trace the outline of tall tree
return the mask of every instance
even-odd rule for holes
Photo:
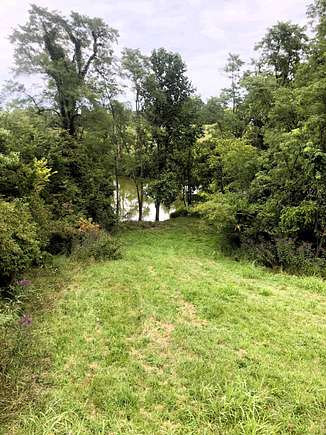
[[[305,28],[290,22],[278,22],[277,24],[270,28],[265,36],[255,47],[256,50],[261,50],[261,62],[267,66],[272,68],[277,79],[282,86],[294,79],[296,70],[302,58],[306,48],[306,44],[308,39],[305,33]]]
[[[14,31],[11,37],[11,42],[15,44],[15,66],[16,73],[39,73],[48,80],[48,85],[53,91],[54,104],[60,115],[62,126],[70,135],[75,136],[77,128],[77,120],[80,106],[83,100],[88,95],[87,88],[88,80],[96,78],[98,71],[97,66],[112,64],[113,54],[112,44],[116,42],[119,32],[108,26],[101,18],[91,18],[72,11],[69,17],[65,17],[57,12],[51,12],[47,9],[33,4],[30,9],[28,22]]]
[[[316,26],[315,27],[316,35],[319,40],[322,40],[322,37],[324,37],[324,44],[326,44],[325,40],[326,30],[326,0],[316,0],[309,6],[307,14],[311,21],[311,24]]]
[[[190,122],[184,115],[183,109],[185,104],[189,99],[193,92],[193,88],[189,80],[186,76],[186,66],[179,54],[161,48],[153,51],[150,58],[152,71],[145,83],[145,110],[146,116],[152,127],[153,137],[156,146],[155,161],[153,168],[153,176],[158,179],[168,172],[174,173],[173,161],[171,158],[183,134],[186,124]],[[159,220],[159,213],[161,198],[159,194],[156,199],[156,220]],[[169,179],[172,177],[164,177]]]
[[[228,76],[231,81],[231,87],[232,88],[225,90],[225,94],[231,95],[230,96],[232,107],[232,111],[235,112],[238,105],[240,101],[240,79],[241,69],[244,64],[239,55],[235,54],[229,53],[227,63],[224,69]]]
[[[136,134],[135,141],[134,157],[132,166],[131,175],[136,186],[138,203],[138,218],[140,222],[143,218],[144,184],[145,170],[145,166],[148,155],[148,146],[149,142],[147,137],[146,130],[145,120],[143,116],[144,102],[144,83],[149,73],[150,65],[149,59],[145,56],[137,49],[130,49],[126,48],[123,52],[122,57],[122,66],[124,71],[131,83],[134,95],[135,115],[135,130]]]
[[[112,150],[113,166],[113,170],[115,181],[115,208],[117,220],[120,218],[120,190],[119,177],[121,174],[121,165],[123,156],[123,152],[127,141],[127,128],[130,121],[129,111],[125,105],[118,100],[118,97],[121,92],[121,88],[119,82],[120,71],[118,70],[113,73],[112,69],[107,70],[104,66],[100,66],[98,70],[100,77],[94,86],[94,92],[97,97],[96,104],[100,106],[98,128],[103,136],[107,146],[107,151]]]
[[[247,73],[242,80],[241,84],[244,90],[244,96],[241,109],[246,126],[245,131],[245,135],[252,145],[260,149],[267,148],[264,139],[264,132],[266,127],[270,121],[270,111],[272,110],[274,103],[274,94],[278,87],[275,77],[271,74],[259,73],[261,74],[251,73]],[[280,89],[284,92],[284,87]],[[290,115],[290,110],[288,110],[288,115]]]

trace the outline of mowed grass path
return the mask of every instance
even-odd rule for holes
[[[47,353],[34,368],[36,379],[33,385],[33,400],[26,399],[14,417],[3,426],[3,433],[14,434],[274,434],[326,434],[326,286],[324,281],[310,277],[302,278],[273,273],[248,263],[237,262],[216,253],[214,236],[204,224],[197,220],[182,218],[146,228],[125,229],[120,236],[124,244],[124,256],[121,260],[74,267],[71,282],[60,291],[50,309],[43,310],[34,320],[29,339],[32,354]]]

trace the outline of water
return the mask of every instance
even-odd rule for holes
[[[138,221],[138,207],[137,192],[135,184],[130,178],[126,177],[119,177],[120,199],[120,203],[121,219],[125,220]],[[155,204],[151,198],[145,197],[143,205],[143,221],[155,221]],[[164,221],[170,219],[170,213],[175,210],[174,206],[169,209],[161,205],[160,208],[160,221]]]

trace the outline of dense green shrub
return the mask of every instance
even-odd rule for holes
[[[315,249],[313,247],[311,243],[303,242],[296,242],[295,240],[287,238],[287,239],[280,238],[276,240],[275,245],[276,247],[278,263],[285,269],[291,272],[297,273],[314,274],[318,274],[326,276],[326,258],[316,257]]]
[[[319,274],[324,275],[326,268],[326,259],[324,250],[317,251],[316,243],[308,240],[313,230],[311,225],[314,208],[310,203],[303,207],[279,210],[278,203],[271,198],[263,204],[250,204],[246,196],[233,193],[218,193],[206,196],[206,202],[197,206],[196,210],[211,224],[216,228],[216,232],[220,247],[226,253],[236,253],[268,267],[281,267],[286,270],[296,273]]]
[[[60,254],[71,255],[76,259],[85,260],[92,258],[96,260],[115,259],[120,257],[120,244],[114,239],[98,224],[93,222],[92,219],[87,219],[81,216],[70,215],[51,224],[50,237],[46,250],[54,255]]]
[[[77,236],[77,232],[76,227],[62,219],[51,224],[50,234],[46,248],[46,251],[53,255],[60,255],[58,254],[70,255],[72,251],[73,244]]]
[[[98,233],[90,234],[82,238],[82,239],[73,249],[73,258],[84,261],[86,260],[93,259],[97,261],[108,260],[113,260],[121,258],[121,247],[120,243],[106,232],[104,230],[100,230]]]
[[[46,250],[54,255],[62,254],[66,255],[70,255],[75,247],[81,243],[85,239],[93,236],[93,233],[99,231],[100,227],[98,224],[94,224],[91,218],[87,219],[81,214],[78,215],[74,214],[70,203],[62,205],[66,210],[67,215],[59,219],[51,222],[49,230],[50,234]]]
[[[170,218],[185,217],[199,217],[199,213],[195,208],[191,207],[187,207],[183,206],[184,207],[179,207],[174,211],[170,213]]]
[[[40,260],[41,256],[40,245],[37,235],[37,225],[33,222],[31,214],[27,206],[19,201],[9,202],[0,200],[0,288],[5,288],[11,284],[17,275],[25,270],[33,264]]]

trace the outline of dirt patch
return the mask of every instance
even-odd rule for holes
[[[145,339],[147,343],[142,345],[141,348],[135,346],[134,339],[130,338],[133,343],[130,352],[132,356],[147,373],[163,374],[163,365],[170,359],[172,355],[170,346],[172,338],[172,334],[175,328],[175,324],[160,321],[153,317],[149,317],[145,322],[141,334],[138,338],[142,341]],[[155,362],[152,359],[155,354],[160,359]]]
[[[145,322],[143,331],[143,335],[148,338],[149,338],[150,342],[163,351],[168,348],[171,340],[171,335],[175,328],[175,324],[164,322],[159,321],[152,317]]]
[[[208,323],[206,319],[201,319],[198,317],[196,308],[193,304],[189,302],[184,300],[180,300],[180,308],[181,320],[182,320],[193,325],[198,327],[206,325]]]

